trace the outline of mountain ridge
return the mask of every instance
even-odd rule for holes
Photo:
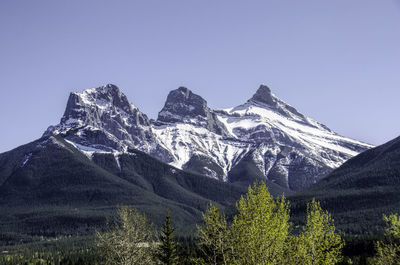
[[[135,148],[176,167],[186,170],[190,170],[219,180],[245,182],[259,178],[274,181],[283,187],[293,190],[301,190],[314,183],[349,158],[373,146],[340,136],[321,124],[303,115],[293,107],[276,97],[266,85],[261,85],[253,96],[243,104],[229,109],[215,110],[208,107],[206,100],[184,86],[170,92],[165,103],[156,120],[151,120],[131,103],[127,99],[117,86],[109,84],[98,88],[88,89],[81,93],[72,93],[68,102],[66,110],[59,124],[48,128],[44,135],[60,135],[75,144],[88,154],[88,149],[112,152],[125,152],[130,148]],[[242,179],[231,171],[235,168],[235,172],[246,172]],[[245,156],[249,163],[240,163]],[[255,170],[242,170],[241,166]]]
[[[250,99],[238,106],[221,110],[208,108],[207,101],[187,88],[182,87],[171,91],[162,110],[159,120],[151,120],[126,98],[116,85],[109,84],[104,86],[71,93],[64,113],[59,124],[49,127],[40,139],[0,154],[0,231],[3,236],[0,243],[18,241],[21,237],[25,240],[40,240],[40,236],[50,237],[75,234],[90,235],[97,228],[102,227],[117,205],[129,205],[137,208],[159,225],[167,210],[171,210],[179,225],[182,235],[194,230],[194,224],[201,219],[201,214],[211,200],[229,212],[237,199],[246,192],[248,185],[257,180],[265,181],[272,195],[289,195],[307,188],[324,177],[348,159],[371,146],[336,134],[325,126],[303,115],[293,107],[276,97],[267,86],[262,85]]]

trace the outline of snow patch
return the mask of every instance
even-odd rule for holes
[[[63,143],[58,140],[53,136],[50,136],[49,139],[52,143],[64,149],[65,149],[70,152],[73,153],[73,151]]]
[[[112,153],[96,148],[90,146],[86,146],[73,142],[69,140],[65,139],[65,141],[72,145],[81,152],[85,155],[90,159],[92,159],[94,153]]]
[[[24,156],[24,160],[21,167],[25,166],[25,164],[29,161],[32,156],[32,153],[28,153],[30,154],[27,154]]]
[[[121,172],[121,167],[119,159],[119,153],[117,152],[113,152],[113,155],[114,157],[120,172]]]

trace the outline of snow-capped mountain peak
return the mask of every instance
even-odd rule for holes
[[[58,125],[49,127],[45,135],[59,134],[86,153],[88,149],[114,153],[129,152],[130,148],[138,149],[176,167],[196,172],[225,181],[249,182],[257,178],[267,179],[286,189],[299,190],[305,188],[324,176],[349,158],[372,146],[338,135],[323,125],[303,115],[293,107],[276,97],[266,85],[261,85],[251,99],[239,106],[222,110],[212,110],[207,105],[207,101],[187,88],[181,87],[170,92],[156,121],[151,121],[130,102],[117,86],[109,84],[105,86],[86,90],[81,93],[71,93],[64,115]]]
[[[267,86],[263,84],[257,89],[257,91],[256,92],[249,101],[256,102],[269,105],[269,106],[274,107],[278,104],[277,103],[278,99],[276,98],[274,94],[272,94],[271,89]]]
[[[157,120],[163,122],[179,122],[200,117],[206,118],[208,112],[210,111],[205,100],[200,96],[193,93],[192,91],[185,87],[180,87],[177,89],[171,91],[168,95],[163,109],[159,112]]]
[[[81,93],[76,93],[86,104],[95,105],[102,107],[109,107],[112,105],[123,110],[127,113],[137,109],[133,104],[129,102],[127,98],[119,89],[116,85],[109,84],[97,88],[93,88],[85,90]]]
[[[216,117],[215,113],[207,105],[207,101],[200,96],[194,93],[186,87],[181,87],[170,92],[163,108],[158,115],[157,121],[163,123],[184,123],[206,128],[210,131],[220,135],[227,135],[227,131],[225,127]]]
[[[321,124],[310,119],[301,113],[295,108],[280,99],[273,94],[268,86],[264,85],[260,85],[260,86],[254,95],[247,101],[247,105],[261,107],[259,108],[269,109],[289,119],[304,123],[314,127],[321,127],[327,130],[330,129]]]
[[[85,90],[81,93],[74,92],[70,94],[65,112],[59,124],[55,126],[50,126],[43,135],[59,134],[63,135],[68,139],[84,146],[88,146],[103,150],[116,150],[123,151],[130,147],[133,148],[137,145],[143,142],[143,138],[152,139],[150,121],[147,116],[139,111],[115,85],[109,84],[97,88],[93,88]],[[143,144],[142,150],[149,150],[149,145]]]

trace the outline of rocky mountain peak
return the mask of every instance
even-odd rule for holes
[[[98,127],[103,123],[108,121],[104,120],[104,118],[110,115],[114,117],[117,115],[134,116],[138,113],[138,109],[128,101],[127,97],[122,93],[116,85],[109,84],[95,88],[85,89],[82,93],[74,92],[70,94],[64,114],[61,120],[60,124],[75,124],[76,126],[87,125]],[[142,124],[148,125],[147,117],[143,114]]]
[[[147,116],[139,111],[134,105],[129,102],[127,98],[119,89],[116,85],[110,84],[99,87],[87,89],[80,93],[74,92],[70,94],[64,114],[59,124],[55,126],[50,126],[43,135],[66,135],[67,139],[79,144],[101,146],[101,150],[108,148],[119,150],[123,150],[128,146],[141,142],[144,138],[153,139],[150,130],[150,121]],[[72,131],[76,133],[71,134]]]
[[[180,87],[177,89],[172,91],[168,94],[167,99],[163,108],[159,113],[157,120],[163,122],[174,122],[183,121],[183,119],[187,117],[192,118],[199,116],[206,117],[209,110],[207,106],[207,101],[200,96],[194,93],[186,87]]]
[[[262,83],[250,100],[251,101],[262,103],[272,106],[276,106],[278,101],[276,97],[272,94],[271,89],[267,86],[263,84]]]
[[[327,128],[301,114],[297,110],[275,96],[267,86],[261,85],[252,98],[240,106],[220,111],[210,109],[204,99],[185,87],[180,87],[170,92],[163,108],[159,113],[157,121],[152,121],[129,102],[125,95],[114,85],[110,84],[103,86],[85,90],[81,93],[71,93],[64,116],[59,124],[48,128],[44,135],[59,135],[77,146],[90,157],[95,152],[111,152],[115,154],[128,151],[132,149],[138,149],[174,166],[204,174],[217,179],[242,182],[257,177],[265,178],[286,189],[299,190],[311,184],[350,157],[370,147],[369,146],[335,134]]]
[[[207,105],[207,101],[200,96],[194,93],[186,87],[179,87],[179,88],[170,92],[163,108],[158,115],[157,121],[164,123],[187,123],[206,128],[212,132],[221,135],[227,135],[229,134],[223,124],[218,119],[215,113]]]
[[[188,99],[190,94],[193,94],[191,90],[186,87],[181,86],[181,88],[180,86],[177,90],[184,94],[186,99]]]
[[[88,89],[83,91],[83,93],[77,93],[84,103],[92,105],[93,104],[103,106],[107,105],[114,106],[123,110],[128,113],[132,112],[136,107],[128,101],[127,97],[123,94],[117,86],[112,84],[108,84],[100,87]]]
[[[330,130],[322,124],[310,121],[306,116],[301,113],[295,108],[280,99],[273,94],[268,86],[262,84],[257,90],[255,94],[246,102],[252,105],[256,105],[263,108],[271,109],[275,112],[289,119],[297,121],[302,123],[307,124],[312,127],[322,127],[327,130]]]
[[[121,94],[120,90],[117,85],[111,84],[107,84],[93,89],[88,89],[84,91],[88,92],[93,92],[105,94]]]

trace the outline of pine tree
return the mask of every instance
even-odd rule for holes
[[[174,265],[178,264],[177,246],[175,240],[174,234],[173,234],[175,229],[172,227],[171,222],[170,213],[168,212],[166,216],[165,221],[163,226],[159,237],[159,241],[160,245],[159,245],[157,253],[157,257],[161,264],[170,265]]]
[[[343,247],[343,241],[338,233],[336,233],[332,218],[328,212],[322,210],[319,202],[316,202],[314,198],[307,206],[307,216],[306,225],[300,235],[294,239],[295,242],[291,245],[296,247],[293,251],[293,256],[298,264],[312,265],[316,264],[321,265],[336,264],[342,260],[342,256],[341,251]]]

